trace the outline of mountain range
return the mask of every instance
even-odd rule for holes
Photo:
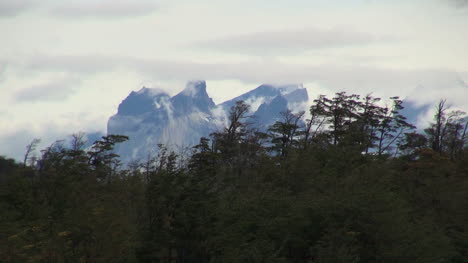
[[[250,106],[251,115],[257,128],[264,129],[281,118],[280,113],[290,109],[297,111],[306,107],[309,99],[307,91],[301,84],[289,85],[271,85],[265,84],[235,98],[216,105],[206,92],[206,81],[189,81],[184,90],[172,97],[162,90],[144,87],[138,91],[132,91],[119,105],[118,112],[109,119],[107,129],[107,134],[117,134],[129,136],[130,140],[117,146],[116,150],[125,164],[133,160],[144,160],[150,153],[155,153],[158,144],[163,144],[175,150],[185,147],[196,145],[201,137],[208,137],[210,133],[216,132],[226,126],[229,111],[236,101],[243,100]]]

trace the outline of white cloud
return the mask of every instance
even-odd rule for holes
[[[60,101],[65,100],[75,92],[75,87],[80,84],[80,80],[76,78],[65,78],[51,81],[47,83],[37,85],[23,89],[19,91],[15,94],[15,100],[19,102],[25,102],[48,101]]]
[[[90,17],[102,19],[113,18],[132,17],[150,14],[162,8],[163,7],[162,0],[140,0],[136,1],[130,0],[100,0],[96,1],[90,0],[69,0],[65,1],[55,0],[0,0],[0,16],[9,17],[16,16],[28,11],[44,12],[50,15],[65,18],[90,18]]]
[[[365,93],[376,92],[386,96],[400,95],[405,96],[418,96],[422,100],[429,101],[429,97],[443,97],[446,93],[456,104],[466,105],[462,95],[466,92],[466,86],[460,85],[459,79],[466,81],[468,71],[458,73],[447,69],[399,69],[384,67],[341,64],[308,64],[288,63],[277,60],[256,60],[234,63],[206,63],[190,61],[147,59],[143,58],[103,56],[96,55],[94,56],[40,56],[34,57],[22,64],[12,64],[27,70],[22,75],[33,74],[34,72],[49,71],[67,74],[81,74],[81,77],[91,78],[100,74],[109,74],[116,71],[132,72],[143,79],[165,83],[173,81],[181,82],[192,79],[203,79],[216,81],[237,80],[244,83],[256,84],[267,83],[306,83],[313,82],[319,85],[335,91],[345,90],[350,92]],[[422,93],[414,91],[419,87],[425,87],[426,91]],[[453,89],[453,91],[447,94],[447,89]],[[221,93],[223,88],[219,87]]]
[[[0,0],[0,17],[9,17],[18,15],[23,12],[28,10],[34,8],[38,2],[37,0]]]
[[[147,15],[152,13],[160,8],[159,0],[140,0],[136,1],[130,0],[101,0],[97,1],[93,0],[81,0],[79,1],[71,1],[64,2],[62,1],[50,10],[52,14],[66,18],[88,18],[86,17],[101,18],[125,17],[134,16]]]
[[[372,43],[386,40],[388,42],[390,38],[386,37],[376,36],[372,34],[360,32],[347,28],[342,27],[340,28],[323,29],[315,28],[304,28],[299,30],[295,29],[269,32],[260,32],[222,38],[200,43],[199,47],[204,48],[225,51],[246,53],[255,55],[260,54],[289,54],[302,53],[307,50],[328,48],[356,46],[365,46]]]

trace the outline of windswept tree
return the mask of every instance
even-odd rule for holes
[[[304,112],[293,113],[289,108],[287,111],[281,113],[282,119],[276,122],[268,129],[271,139],[272,147],[271,145],[271,150],[275,152],[280,156],[284,157],[288,155],[289,150],[299,145],[301,127],[300,126]]]
[[[239,152],[240,144],[244,138],[247,133],[248,124],[245,120],[250,117],[248,114],[251,107],[243,101],[237,101],[235,105],[231,107],[230,111],[228,115],[228,125],[220,132],[216,132],[211,134],[214,142],[214,149],[222,154],[226,158],[231,158],[237,152]]]
[[[93,166],[96,171],[102,171],[97,174],[104,175],[105,178],[101,178],[110,181],[113,174],[116,170],[121,164],[120,160],[118,159],[119,155],[113,152],[113,150],[116,144],[124,142],[130,139],[126,136],[122,135],[114,135],[110,134],[112,135],[103,136],[101,140],[96,141],[92,146],[90,151],[88,151],[88,163]]]
[[[402,155],[411,158],[409,159],[413,159],[417,156],[418,152],[427,147],[427,143],[428,141],[426,137],[422,134],[412,131],[414,132],[411,132],[405,133],[403,137],[397,142],[397,146],[399,151]]]
[[[320,132],[322,132],[325,125],[324,125],[327,119],[327,115],[325,111],[324,105],[321,103],[324,96],[325,95],[321,95],[309,109],[310,115],[310,119],[307,119],[304,127],[303,136],[304,134],[303,143],[303,148],[306,149]]]
[[[448,114],[446,123],[443,131],[444,135],[444,139],[442,143],[446,152],[452,160],[461,156],[464,148],[467,146],[468,141],[466,137],[468,126],[468,118],[464,111],[453,111]]]
[[[398,141],[404,134],[409,132],[415,128],[415,126],[407,122],[405,117],[401,114],[402,106],[403,101],[398,98],[400,97],[391,97],[392,105],[389,109],[389,107],[382,108],[381,113],[378,119],[377,132],[377,154],[380,156],[385,153],[391,151]]]
[[[380,99],[369,94],[362,98],[358,95],[348,95],[344,92],[339,92],[331,100],[323,95],[316,99],[310,110],[311,114],[311,118],[307,120],[304,136],[304,143],[306,145],[319,135],[323,138],[325,134],[330,144],[348,147],[352,147],[356,152],[375,153],[380,156],[385,153],[389,153],[395,149],[394,147],[404,134],[414,129],[413,125],[409,124],[401,113],[403,108],[402,101],[397,97],[391,97],[392,106],[379,106]]]
[[[26,146],[26,150],[23,161],[23,166],[25,167],[27,166],[29,161],[32,161],[33,164],[34,162],[32,159],[36,158],[32,156],[31,156],[34,152],[41,141],[39,138],[35,138]]]
[[[199,144],[193,147],[194,151],[191,158],[190,158],[188,167],[189,171],[198,176],[198,175],[202,176],[207,174],[213,176],[216,171],[216,165],[219,157],[217,153],[213,151],[209,144],[210,140],[203,136],[200,140]]]
[[[378,138],[377,135],[377,131],[379,124],[379,120],[383,114],[384,109],[376,104],[382,99],[374,97],[370,94],[367,94],[358,105],[358,117],[353,125],[353,131],[355,138],[354,140],[360,145],[361,150],[367,154],[375,146],[375,142]]]
[[[325,96],[321,96],[314,101],[316,109],[320,109],[319,113],[326,117],[327,130],[326,130],[330,137],[332,146],[340,144],[350,129],[352,123],[356,121],[358,117],[359,99],[359,95],[351,94],[353,95],[348,95],[344,92],[340,92],[330,99]]]
[[[442,152],[442,145],[444,137],[444,125],[447,119],[446,118],[446,100],[440,100],[437,106],[436,107],[436,111],[434,115],[434,123],[432,123],[430,127],[425,130],[429,137],[430,137],[430,141],[431,147],[434,151],[436,151],[440,153]]]
[[[467,143],[466,135],[468,126],[468,118],[465,112],[457,110],[452,111],[448,111],[449,108],[446,105],[446,100],[441,100],[436,107],[436,110],[434,116],[434,122],[430,124],[430,127],[426,128],[425,132],[429,140],[429,147],[433,150],[440,153],[444,153],[448,155],[453,159],[460,155]]]

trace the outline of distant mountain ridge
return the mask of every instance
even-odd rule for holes
[[[146,158],[150,152],[154,152],[158,144],[164,144],[171,147],[193,146],[199,142],[200,137],[207,137],[211,133],[223,128],[227,121],[227,114],[236,101],[242,100],[251,106],[251,113],[255,118],[255,124],[259,129],[264,129],[280,118],[280,113],[288,109],[297,110],[309,100],[307,90],[301,85],[271,85],[265,84],[235,98],[216,105],[206,92],[206,81],[188,81],[184,90],[172,97],[163,91],[158,89],[143,88],[137,92],[133,91],[120,103],[117,114],[110,117],[107,127],[107,134],[119,134],[129,136],[130,140],[118,146],[116,150],[124,162],[128,162],[132,160]]]

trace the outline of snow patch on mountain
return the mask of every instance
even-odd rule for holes
[[[206,89],[206,82],[204,81],[191,81],[187,83],[186,87],[181,93],[184,95],[193,97],[200,93],[202,89]]]
[[[291,85],[286,85],[272,86],[275,88],[279,90],[282,95],[286,95],[298,90],[302,89],[304,88],[302,84],[289,84]]]
[[[153,97],[154,97],[161,94],[166,94],[166,92],[162,89],[155,87],[157,88],[153,88],[143,87],[135,93],[137,93],[137,94],[150,96]]]

